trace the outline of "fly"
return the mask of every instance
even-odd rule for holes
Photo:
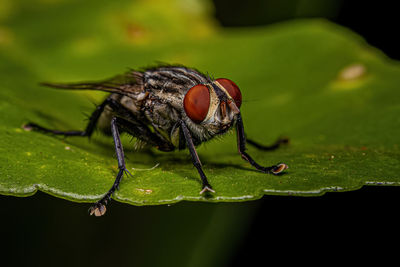
[[[96,126],[104,132],[112,135],[114,142],[119,171],[111,188],[89,209],[90,215],[101,216],[106,212],[106,204],[110,201],[113,194],[118,188],[124,173],[129,173],[126,167],[123,147],[120,138],[120,133],[127,133],[146,144],[166,152],[188,148],[194,165],[199,173],[202,184],[201,195],[206,192],[215,193],[204,172],[196,148],[201,143],[223,134],[232,128],[236,127],[238,149],[240,156],[259,171],[277,175],[289,167],[285,164],[281,163],[267,167],[262,166],[255,162],[251,156],[246,153],[246,140],[240,108],[242,103],[242,96],[238,86],[233,81],[224,78],[214,79],[194,69],[178,66],[159,66],[141,71],[130,70],[126,73],[104,81],[96,82],[72,83],[43,83],[43,85],[61,89],[84,90],[99,90],[111,93],[93,112],[86,127],[83,131],[61,131],[48,129],[33,123],[26,124],[24,128],[51,134],[69,136],[91,136]],[[247,143],[263,150],[272,150],[287,142],[283,137],[271,146],[265,146],[247,139]]]

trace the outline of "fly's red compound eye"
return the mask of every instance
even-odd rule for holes
[[[186,94],[184,98],[183,105],[184,103],[184,109],[187,115],[190,119],[196,123],[202,122],[206,117],[209,109],[210,101],[210,95],[208,87],[204,85],[200,84],[191,88]]]
[[[228,79],[222,78],[220,78],[216,80],[219,84],[225,88],[225,89],[233,99],[234,100],[237,107],[240,108],[242,101],[242,96],[239,87],[232,81]]]

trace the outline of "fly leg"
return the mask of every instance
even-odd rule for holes
[[[150,130],[147,125],[137,120],[130,120],[130,121],[123,119],[118,118],[119,127],[125,132],[133,136],[138,138],[143,141],[147,144],[157,148],[161,151],[167,152],[172,151],[175,149],[173,145],[160,135],[158,135]]]
[[[124,173],[124,172],[128,172],[125,164],[123,147],[121,142],[118,127],[119,122],[117,118],[113,117],[111,121],[111,131],[115,146],[116,156],[117,156],[118,164],[119,171],[117,175],[113,185],[103,197],[92,206],[89,210],[90,215],[101,216],[106,212],[106,204],[110,201],[113,194],[118,188]]]
[[[184,136],[189,150],[191,155],[193,164],[197,169],[199,174],[202,181],[202,189],[199,194],[202,194],[207,191],[215,193],[208,181],[201,167],[202,167],[200,160],[197,153],[191,136],[189,131],[187,127],[183,121],[181,121],[181,125]]]
[[[129,134],[143,141],[147,144],[157,148],[158,149],[167,152],[172,151],[176,148],[160,134],[157,133],[157,131],[151,131],[148,126],[139,119],[132,115],[131,111],[130,111],[119,103],[112,100],[110,106],[115,113],[119,115],[118,120],[118,125],[120,129]]]
[[[238,149],[240,154],[243,159],[247,161],[254,167],[258,170],[263,172],[266,173],[278,174],[288,168],[287,164],[281,163],[272,166],[266,167],[261,166],[257,163],[245,152],[246,148],[245,143],[246,145],[246,139],[244,131],[243,121],[242,120],[241,115],[239,112],[237,119],[236,125],[237,135]]]
[[[269,151],[275,150],[281,146],[289,143],[289,139],[286,137],[282,137],[277,139],[272,145],[265,146],[267,145],[263,145],[257,142],[246,138],[246,143],[253,146],[258,149],[262,150]]]
[[[89,119],[89,122],[84,131],[65,131],[53,130],[45,128],[37,124],[33,123],[29,123],[25,125],[24,124],[24,129],[29,130],[35,130],[40,132],[53,134],[57,135],[72,136],[86,136],[90,137],[91,136],[100,117],[100,116],[104,110],[105,106],[109,104],[113,101],[111,98],[107,98],[101,105],[97,106],[95,110],[92,114]]]

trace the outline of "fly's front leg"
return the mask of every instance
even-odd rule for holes
[[[187,127],[183,121],[181,121],[181,125],[184,136],[186,140],[187,145],[191,155],[193,164],[197,169],[199,174],[202,181],[202,190],[200,191],[200,195],[207,191],[215,193],[208,181],[202,169],[202,166],[196,150],[191,136],[189,131]]]
[[[258,164],[245,152],[246,148],[245,146],[246,142],[243,123],[240,112],[237,118],[236,125],[237,135],[238,149],[240,154],[243,159],[247,161],[258,170],[267,173],[278,174],[287,169],[288,167],[286,164],[282,163],[277,164],[272,166],[266,167],[261,166]]]
[[[91,136],[100,117],[106,105],[111,103],[112,99],[111,98],[107,98],[101,105],[97,106],[95,111],[92,114],[89,119],[89,122],[84,131],[61,131],[48,129],[34,123],[28,123],[22,127],[26,130],[35,130],[40,132],[58,135],[71,136],[86,136],[90,137]]]
[[[113,194],[118,188],[124,173],[124,172],[128,172],[126,168],[124,157],[124,153],[122,145],[118,128],[118,118],[113,117],[111,121],[111,131],[115,146],[116,156],[117,156],[118,164],[119,171],[113,184],[106,194],[89,209],[90,215],[101,216],[106,212],[106,204],[110,201]]]
[[[258,149],[262,150],[269,151],[275,150],[281,146],[289,143],[289,139],[286,137],[283,137],[279,138],[271,145],[266,146],[257,142],[246,138],[246,143],[253,146]]]

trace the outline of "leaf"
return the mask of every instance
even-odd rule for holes
[[[352,32],[323,20],[297,20],[268,27],[241,29],[218,29],[207,15],[207,9],[200,5],[190,12],[175,2],[166,9],[167,1],[157,1],[161,6],[125,1],[100,4],[96,1],[42,1],[33,6],[26,2],[11,2],[10,15],[3,11],[0,23],[0,194],[26,196],[34,194],[38,190],[73,201],[92,202],[99,199],[111,186],[118,171],[111,138],[96,133],[91,140],[77,137],[63,138],[25,131],[20,127],[29,120],[47,127],[61,130],[82,129],[86,126],[84,112],[89,114],[105,95],[101,93],[60,91],[37,86],[40,81],[62,82],[103,79],[126,71],[126,67],[137,68],[150,65],[157,61],[184,64],[209,73],[216,77],[227,77],[235,81],[242,90],[244,102],[241,108],[248,137],[267,144],[284,135],[290,137],[290,145],[273,152],[263,152],[249,146],[248,151],[258,163],[268,166],[282,161],[290,166],[286,174],[278,176],[267,175],[256,171],[237,154],[234,133],[201,145],[198,149],[204,170],[216,192],[210,197],[200,196],[201,183],[187,151],[165,153],[152,150],[134,151],[133,144],[127,136],[123,139],[127,160],[127,168],[134,176],[125,176],[114,199],[136,205],[168,204],[183,200],[218,202],[253,200],[268,194],[320,195],[327,191],[340,191],[353,190],[369,184],[399,185],[399,117],[400,113],[399,96],[400,69],[398,63],[387,58]]]

